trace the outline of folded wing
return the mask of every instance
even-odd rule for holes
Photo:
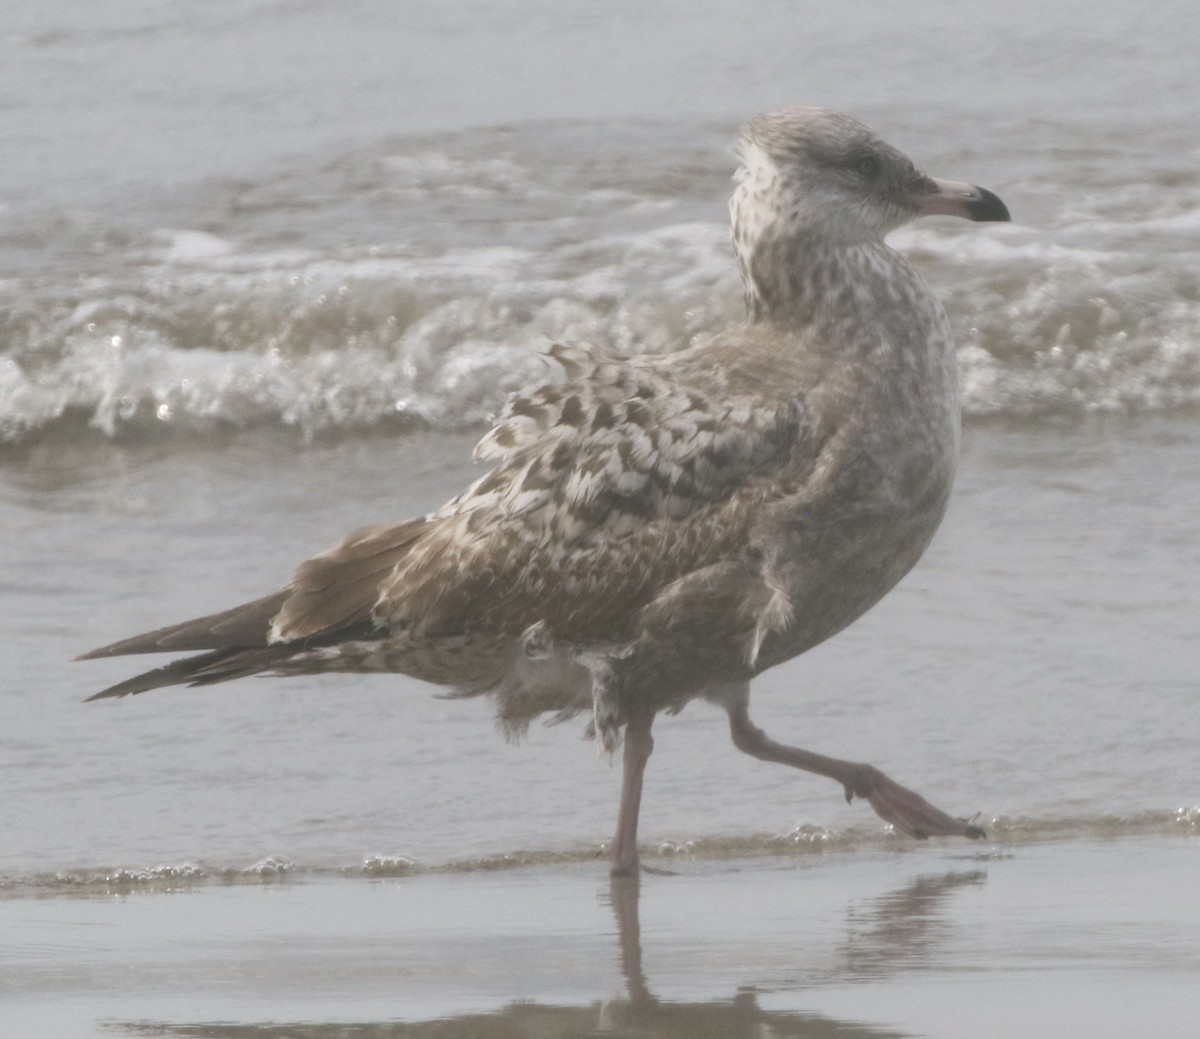
[[[672,581],[741,550],[755,509],[777,492],[804,426],[803,408],[794,398],[775,404],[698,389],[653,362],[590,353],[581,347],[556,347],[551,353],[567,372],[567,380],[511,399],[477,449],[477,457],[496,461],[496,467],[434,513],[422,518],[356,531],[339,546],[304,563],[282,591],[226,611],[146,633],[87,653],[83,659],[133,653],[207,651],[110,688],[97,696],[117,696],[176,683],[206,684],[267,670],[307,650],[402,635],[407,641],[481,635],[516,637],[539,622],[557,637],[586,642],[621,638],[635,612]]]

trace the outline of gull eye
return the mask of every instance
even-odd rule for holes
[[[880,174],[882,167],[880,160],[876,156],[868,154],[861,156],[854,160],[853,165],[853,169],[861,175],[869,179],[874,179]]]

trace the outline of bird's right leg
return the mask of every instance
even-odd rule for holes
[[[653,749],[651,730],[655,712],[651,708],[638,704],[631,707],[625,726],[622,787],[616,832],[609,848],[610,871],[613,876],[636,876],[639,868],[639,857],[637,845],[637,831],[645,768]]]
[[[848,803],[856,796],[867,799],[877,814],[901,832],[920,839],[932,836],[963,836],[975,839],[987,836],[981,828],[939,810],[915,792],[895,782],[874,766],[829,757],[774,741],[752,723],[748,713],[749,685],[745,683],[721,689],[721,695],[709,697],[723,704],[728,713],[732,739],[738,749],[760,759],[784,764],[833,779],[843,785]]]

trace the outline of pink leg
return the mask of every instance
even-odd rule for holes
[[[879,816],[905,834],[921,839],[931,836],[963,836],[975,839],[987,836],[981,828],[942,812],[916,793],[894,782],[878,769],[869,765],[844,761],[774,742],[753,724],[748,714],[748,689],[724,701],[730,720],[732,740],[738,749],[763,760],[781,763],[833,779],[842,784],[848,802],[856,796],[866,798]]]
[[[635,708],[625,725],[623,764],[623,780],[617,828],[609,850],[611,874],[615,876],[637,876],[639,865],[637,842],[637,830],[645,767],[653,749],[651,731],[654,715],[652,710]]]

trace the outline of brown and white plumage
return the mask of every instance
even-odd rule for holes
[[[109,688],[92,698],[119,696],[177,683],[207,684],[257,673],[401,672],[470,694],[492,693],[505,726],[518,730],[538,714],[591,711],[598,741],[611,750],[625,729],[625,786],[612,859],[615,872],[635,869],[637,808],[653,715],[702,696],[728,709],[735,744],[753,754],[834,777],[905,832],[980,835],[872,769],[777,745],[752,726],[746,713],[749,678],[833,635],[871,606],[915,563],[937,527],[949,493],[959,433],[953,346],[942,309],[905,261],[882,243],[885,232],[921,213],[951,213],[979,220],[1008,219],[1002,203],[987,191],[923,176],[900,154],[852,119],[819,109],[797,108],[751,120],[741,132],[739,186],[731,204],[734,246],[746,290],[749,322],[704,344],[669,356],[630,358],[571,343],[550,348],[563,378],[510,400],[475,453],[495,467],[450,502],[424,517],[355,532],[337,547],[303,564],[283,591],[234,609],[125,640],[85,655],[202,651]]]

